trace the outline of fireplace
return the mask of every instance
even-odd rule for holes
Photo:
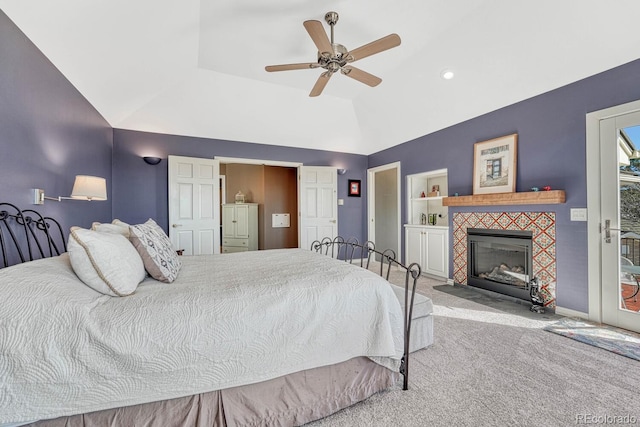
[[[477,287],[529,301],[531,300],[530,291],[530,285],[533,278],[532,231],[467,228],[467,281],[468,285]]]

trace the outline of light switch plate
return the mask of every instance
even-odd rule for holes
[[[587,209],[585,208],[571,208],[570,211],[570,217],[571,221],[587,221]]]
[[[337,202],[338,205],[340,206],[344,205],[344,199],[338,199]]]

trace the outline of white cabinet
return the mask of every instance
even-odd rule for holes
[[[430,225],[448,225],[448,220],[447,216],[448,210],[447,206],[442,206],[442,199],[448,195],[448,184],[447,169],[442,169],[407,176],[407,198],[408,202],[407,211],[407,224],[414,225],[429,225],[429,215],[435,215],[435,224]]]
[[[222,206],[222,252],[227,253],[249,251],[258,249],[258,204],[254,203],[243,203],[241,204],[226,204]]]
[[[449,262],[448,258],[449,250],[449,228],[438,226],[405,225],[405,256],[407,265],[416,262],[420,264],[423,273],[441,277],[448,278],[449,274]]]

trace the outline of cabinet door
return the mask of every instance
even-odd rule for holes
[[[422,269],[427,273],[443,277],[448,277],[448,243],[448,230],[428,230],[426,233],[426,243],[425,241],[426,256],[425,264]]]
[[[239,205],[235,206],[236,210],[235,221],[236,219],[236,238],[249,238],[249,205]]]
[[[235,206],[223,206],[222,212],[223,226],[223,238],[235,238]]]
[[[405,263],[408,267],[408,265],[414,262],[419,263],[421,267],[424,271],[425,266],[423,264],[423,230],[420,228],[413,228],[407,227],[405,236],[406,246],[406,259]]]

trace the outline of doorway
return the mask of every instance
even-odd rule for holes
[[[401,188],[400,161],[374,168],[368,169],[368,239],[374,242],[378,249],[393,249],[400,260],[401,225],[400,221],[401,215],[400,209],[401,205]]]
[[[587,146],[589,241],[589,319],[640,332],[640,314],[637,307],[640,287],[640,266],[632,257],[636,245],[635,236],[640,237],[640,215],[636,215],[638,201],[634,199],[634,193],[640,195],[639,151],[628,134],[640,127],[640,101],[596,112],[587,115]]]
[[[221,204],[235,204],[238,196],[248,203],[257,203],[257,246],[259,250],[272,249],[293,248],[298,247],[298,216],[296,215],[298,203],[297,190],[297,168],[288,166],[245,163],[240,160],[236,161],[220,163],[220,171],[225,177],[226,197],[222,199]],[[287,217],[285,222],[280,221],[274,222],[274,217],[279,218]]]

